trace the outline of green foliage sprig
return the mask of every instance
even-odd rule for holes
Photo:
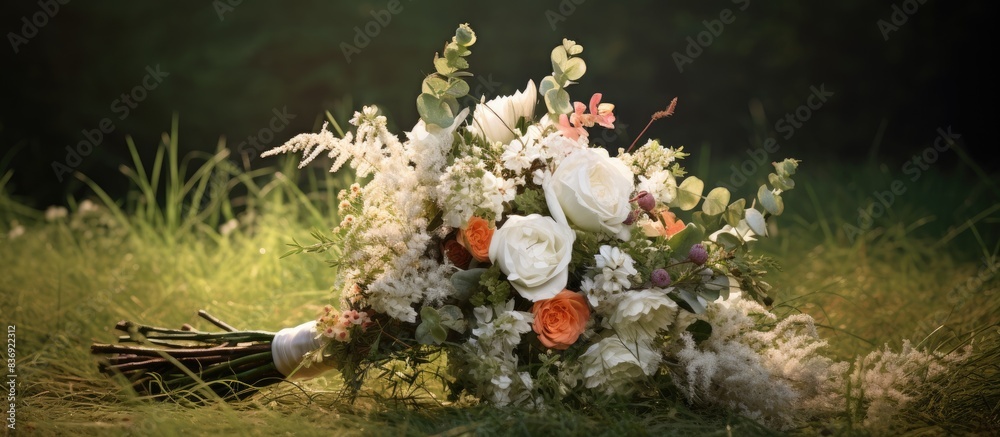
[[[586,63],[580,58],[574,56],[583,52],[583,47],[568,39],[564,39],[562,45],[558,46],[552,50],[551,55],[553,74],[544,78],[539,85],[539,92],[544,98],[550,116],[557,117],[561,114],[568,114],[574,111],[569,95],[564,88],[574,83],[586,73]]]
[[[420,116],[427,124],[443,127],[449,127],[453,122],[460,109],[458,99],[468,95],[470,88],[467,82],[461,78],[472,76],[469,72],[463,70],[469,67],[468,62],[463,58],[472,53],[468,48],[476,42],[476,36],[473,30],[466,24],[461,24],[450,42],[445,45],[443,58],[436,54],[433,62],[436,72],[428,75],[422,83],[422,92],[417,99],[417,109]]]

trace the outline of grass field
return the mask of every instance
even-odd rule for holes
[[[298,384],[285,383],[266,389],[248,401],[197,406],[141,400],[98,372],[89,344],[114,341],[113,324],[124,319],[173,328],[186,323],[210,330],[194,313],[201,308],[239,328],[275,331],[312,318],[329,297],[334,271],[326,266],[323,255],[301,255],[279,259],[291,240],[310,241],[310,230],[333,225],[332,189],[345,181],[337,177],[308,177],[286,166],[247,174],[229,164],[225,153],[192,158],[188,170],[176,152],[176,129],[155,163],[140,163],[129,170],[137,184],[128,199],[93,198],[93,203],[71,205],[66,215],[30,209],[0,187],[0,313],[5,324],[16,327],[16,421],[17,433],[99,435],[767,435],[777,434],[728,412],[687,406],[680,397],[622,402],[602,408],[575,409],[557,406],[541,413],[488,408],[467,403],[440,404],[427,394],[416,407],[381,398],[372,390],[350,405],[343,400],[337,374]],[[957,168],[927,171],[851,242],[844,224],[858,226],[858,208],[866,207],[872,192],[886,189],[895,177],[874,165],[825,167],[803,162],[799,187],[788,196],[789,210],[780,218],[775,236],[759,243],[759,249],[775,258],[784,269],[770,273],[778,312],[804,311],[816,318],[831,356],[846,361],[887,344],[897,349],[905,338],[924,348],[946,350],[970,343],[976,348],[973,358],[938,381],[938,389],[900,411],[891,433],[928,435],[1000,432],[1000,283],[996,256],[1000,248],[1000,198],[995,179]],[[842,415],[792,432],[798,434],[866,435],[857,412],[846,404]],[[720,179],[728,165],[700,165],[695,150],[688,170],[716,172],[705,181]]]

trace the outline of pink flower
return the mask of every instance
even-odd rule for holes
[[[581,102],[574,102],[574,112],[568,115],[564,114],[560,114],[559,119],[559,129],[564,136],[571,139],[578,139],[580,136],[587,137],[589,133],[583,128],[588,127],[592,127],[596,124],[609,129],[613,129],[614,125],[615,117],[613,113],[614,105],[609,103],[600,103],[602,97],[602,93],[595,93],[591,98],[589,107],[590,113],[583,112],[589,108]]]
[[[600,104],[602,93],[596,93],[591,97],[590,105],[591,117],[593,117],[593,121],[605,128],[612,129],[614,128],[613,123],[616,119],[613,113],[614,105],[609,103]]]

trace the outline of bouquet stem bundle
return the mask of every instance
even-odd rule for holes
[[[171,329],[139,324],[129,321],[120,321],[114,328],[126,334],[119,337],[118,344],[92,344],[91,349],[92,354],[107,355],[98,362],[101,372],[113,377],[120,376],[125,378],[136,392],[158,399],[168,398],[181,392],[195,398],[218,397],[224,399],[240,399],[250,396],[263,387],[283,381],[285,377],[277,369],[273,359],[272,344],[276,333],[261,331],[239,331],[203,311],[199,311],[199,315],[226,331],[220,332],[198,331],[186,324],[182,329]]]

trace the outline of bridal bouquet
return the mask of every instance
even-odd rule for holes
[[[94,345],[94,352],[112,355],[102,369],[125,376],[140,391],[158,395],[215,381],[238,382],[214,391],[224,396],[244,394],[263,385],[338,369],[352,387],[358,387],[369,370],[395,362],[415,367],[433,354],[445,353],[448,371],[446,378],[454,396],[470,396],[494,405],[536,408],[569,398],[584,402],[609,396],[656,394],[670,387],[689,401],[713,403],[782,427],[816,411],[842,407],[847,366],[817,354],[824,345],[808,315],[779,318],[768,310],[770,285],[762,280],[770,261],[751,252],[751,243],[769,234],[769,218],[783,213],[783,193],[795,187],[796,159],[780,161],[752,199],[733,199],[726,187],[706,190],[702,179],[687,174],[680,162],[688,153],[654,139],[612,153],[588,140],[595,130],[614,128],[616,108],[598,92],[576,101],[568,91],[586,72],[582,46],[568,39],[551,50],[551,74],[515,93],[463,108],[469,92],[467,62],[477,35],[463,24],[436,58],[416,100],[420,119],[403,138],[387,131],[385,115],[368,105],[352,117],[353,132],[337,135],[325,126],[320,133],[301,134],[261,156],[301,152],[303,166],[321,157],[332,160],[331,173],[349,165],[359,181],[339,193],[340,224],[308,246],[295,243],[292,252],[334,253],[339,299],[311,321],[274,333],[237,331],[216,320],[223,333],[155,328],[122,322],[123,341],[140,345]],[[649,123],[675,113],[676,98]]]
[[[748,243],[768,233],[766,218],[783,212],[782,191],[793,189],[797,160],[775,163],[769,186],[761,186],[756,201],[735,200],[724,187],[704,193],[704,182],[686,174],[679,160],[688,154],[652,139],[634,150],[619,149],[615,156],[588,141],[591,129],[613,129],[615,107],[596,92],[586,102],[572,102],[568,89],[587,71],[580,45],[568,39],[551,51],[552,74],[511,95],[478,103],[471,111],[458,103],[468,92],[466,59],[477,36],[464,24],[434,61],[435,72],[426,77],[416,104],[422,119],[402,139],[386,130],[386,119],[375,106],[367,106],[349,121],[357,130],[340,138],[326,128],[315,134],[302,134],[263,155],[300,152],[302,166],[323,155],[332,160],[331,173],[348,164],[362,181],[339,193],[341,224],[314,246],[297,246],[297,250],[339,249],[339,307],[328,306],[316,321],[302,327],[319,341],[303,366],[345,366],[369,356],[416,348],[444,348],[458,386],[495,405],[541,403],[548,396],[562,396],[582,390],[608,394],[628,393],[669,372],[675,349],[687,338],[706,338],[713,326],[696,320],[710,302],[735,297],[767,303],[768,284],[760,280],[766,261],[750,255]],[[672,115],[677,99],[653,120]]]

